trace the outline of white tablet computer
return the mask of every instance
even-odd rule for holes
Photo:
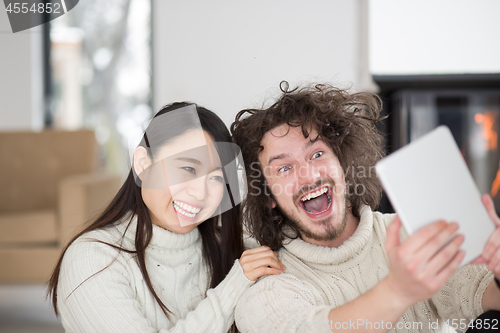
[[[471,261],[480,255],[489,237],[494,229],[494,225],[481,201],[481,195],[468,169],[449,128],[445,126],[441,126],[424,136],[412,142],[381,160],[376,165],[377,174],[395,210],[400,217],[403,225],[409,235],[428,224],[441,219],[459,224],[459,232],[466,236],[462,248],[466,253],[462,265]]]

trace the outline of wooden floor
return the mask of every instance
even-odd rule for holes
[[[50,302],[45,299],[46,285],[18,285],[0,284],[0,332],[5,333],[63,333],[64,331],[60,322],[55,316],[50,306]]]

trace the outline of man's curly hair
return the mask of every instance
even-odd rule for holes
[[[262,245],[266,245],[275,250],[281,248],[283,240],[290,235],[284,233],[284,227],[288,226],[299,236],[299,232],[278,207],[272,208],[273,197],[266,183],[259,160],[259,154],[263,149],[261,142],[265,133],[278,126],[285,124],[294,127],[300,127],[306,139],[312,130],[316,130],[323,141],[329,145],[339,160],[345,174],[348,199],[351,205],[353,214],[359,218],[359,208],[365,204],[376,210],[380,202],[382,189],[375,172],[371,172],[375,164],[384,155],[382,135],[377,128],[377,123],[384,118],[380,118],[381,99],[373,93],[350,93],[327,84],[319,84],[289,91],[282,89],[282,94],[274,104],[266,109],[246,109],[239,112],[230,129],[236,144],[241,148],[246,170],[249,191],[244,206],[244,219],[247,229]],[[363,191],[362,195],[357,195],[354,189],[361,184]],[[365,172],[354,172],[352,168],[364,168]]]

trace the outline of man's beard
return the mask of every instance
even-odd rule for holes
[[[320,241],[330,241],[335,239],[342,235],[345,229],[347,224],[348,206],[348,199],[346,193],[345,199],[344,212],[342,220],[340,224],[336,227],[332,225],[331,220],[336,216],[331,216],[326,218],[322,220],[317,221],[313,224],[323,226],[324,233],[320,234],[316,234],[305,226],[301,222],[296,216],[290,215],[285,212],[280,208],[281,215],[284,215],[294,229],[298,231],[301,237],[306,237],[313,240]]]

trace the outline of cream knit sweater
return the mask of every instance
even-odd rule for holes
[[[287,268],[284,273],[274,276],[267,276],[261,279],[242,296],[236,308],[235,319],[239,330],[244,333],[249,332],[332,332],[331,327],[344,324],[341,317],[335,322],[329,322],[328,317],[330,310],[351,301],[371,289],[388,274],[388,263],[384,247],[387,227],[395,215],[375,213],[366,205],[360,211],[360,222],[354,234],[338,248],[330,248],[312,245],[299,239],[290,240],[279,252],[280,259]],[[482,313],[481,299],[484,291],[493,278],[492,274],[483,266],[466,265],[451,277],[442,289],[428,301],[420,302],[409,308],[390,332],[441,332],[442,324],[437,328],[436,320],[459,319],[465,318],[467,323]],[[358,328],[361,333],[366,326],[366,319],[364,325],[350,327]],[[364,320],[361,312],[358,318]],[[382,323],[371,323],[376,326]]]
[[[157,294],[171,312],[170,319],[166,317],[148,289],[133,255],[118,251],[110,246],[100,243],[94,240],[103,241],[130,249],[134,248],[134,242],[136,223],[135,218],[122,239],[127,223],[121,223],[117,226],[88,233],[79,238],[70,246],[63,259],[58,287],[58,307],[66,332],[104,333],[109,332],[125,333],[152,332],[227,332],[234,320],[234,308],[240,296],[253,282],[247,279],[237,261],[224,280],[215,289],[208,289],[207,268],[202,259],[202,241],[197,228],[186,234],[176,234],[153,225],[153,236],[150,244],[146,250],[146,263],[151,281]]]

